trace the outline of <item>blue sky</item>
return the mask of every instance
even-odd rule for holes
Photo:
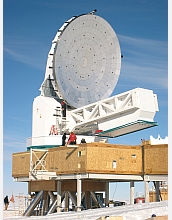
[[[114,95],[139,87],[153,90],[158,98],[159,112],[156,113],[154,121],[158,123],[158,126],[109,140],[112,143],[117,143],[129,145],[137,145],[141,143],[141,138],[149,140],[151,134],[155,139],[159,135],[164,139],[168,134],[168,0],[146,0],[142,1],[136,0],[105,0],[69,1],[65,0],[61,1],[57,0],[5,0],[3,3],[3,195],[7,195],[11,196],[12,192],[16,195],[20,193],[27,194],[27,183],[14,182],[12,176],[12,153],[26,151],[26,138],[31,137],[32,121],[32,105],[34,98],[40,94],[39,88],[44,79],[47,57],[53,40],[58,30],[63,24],[68,19],[75,15],[80,15],[91,11],[97,8],[97,15],[105,19],[113,28],[117,35],[123,56],[121,70],[119,79],[112,95]],[[129,200],[129,183],[114,183],[110,185],[110,198],[125,200]],[[144,192],[143,183],[135,183],[135,194],[138,192]]]

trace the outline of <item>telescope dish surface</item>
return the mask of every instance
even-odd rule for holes
[[[67,24],[65,28],[63,28],[58,38],[54,53],[53,64],[54,72],[59,91],[62,95],[63,99],[67,101],[73,107],[77,108],[108,98],[112,93],[117,83],[120,74],[121,64],[121,53],[118,39],[113,29],[109,24],[109,23],[99,16],[91,14],[85,14],[75,18]]]

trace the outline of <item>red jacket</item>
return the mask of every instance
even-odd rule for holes
[[[76,136],[73,132],[71,135],[70,133],[69,140],[72,142],[76,140]]]

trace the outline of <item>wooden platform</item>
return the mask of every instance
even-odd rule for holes
[[[94,142],[95,143],[82,144],[72,147],[72,145],[69,147],[66,146],[62,147],[52,148],[40,151],[35,149],[31,151],[21,152],[17,153],[13,153],[12,158],[12,177],[16,178],[19,177],[29,177],[29,173],[32,169],[37,172],[38,171],[42,171],[53,172],[57,175],[64,174],[77,174],[92,173],[99,174],[132,175],[168,175],[168,144],[160,145],[149,145],[151,144],[133,146],[127,145],[119,145],[106,143]]]

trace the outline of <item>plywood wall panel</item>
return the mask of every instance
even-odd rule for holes
[[[144,170],[144,174],[168,174],[168,145],[143,145],[133,146],[119,145],[104,143],[90,143],[82,145],[78,143],[78,147],[62,147],[52,148],[48,149],[48,153],[45,158],[45,167],[47,171],[53,172],[53,170],[57,174],[64,174],[87,173],[124,174],[136,174],[141,175]],[[15,177],[24,176],[28,176],[30,168],[30,152],[22,152],[20,153],[14,153],[12,157],[12,176]],[[36,152],[36,156],[32,153],[33,164],[37,164],[39,157],[40,159],[45,152]],[[42,167],[38,165],[37,170],[42,169]]]
[[[41,180],[37,181],[31,181],[29,182],[28,191],[31,192],[38,192],[42,190],[45,191],[52,191],[57,192],[57,181],[53,180]]]
[[[111,173],[117,174],[121,173],[126,174],[140,174],[142,171],[142,150],[140,146],[134,147],[129,146],[108,145],[100,147],[97,145],[88,146],[87,153],[87,170],[92,171],[90,170],[94,170],[94,172]]]
[[[23,152],[19,153],[13,153],[12,158],[12,177],[16,177],[27,176],[29,175],[30,165],[30,153],[28,152]]]
[[[144,148],[144,173],[147,174],[168,174],[168,145],[166,144],[164,145],[145,145]]]

